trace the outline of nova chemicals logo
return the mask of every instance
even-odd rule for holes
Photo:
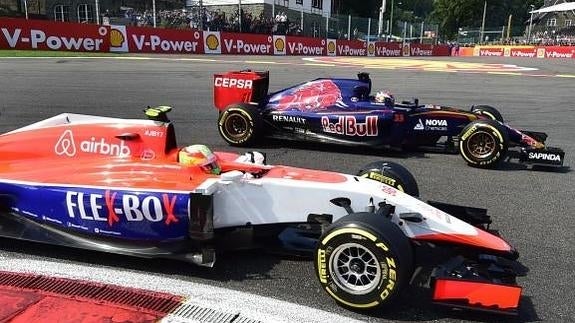
[[[55,153],[58,155],[65,155],[69,157],[71,157],[75,156],[76,152],[76,147],[74,142],[73,135],[71,130],[66,130],[60,137],[57,142],[55,146]]]
[[[206,44],[209,50],[215,50],[218,48],[219,44],[218,38],[213,34],[211,34],[207,36],[206,40]]]
[[[419,119],[418,122],[413,129],[416,130],[423,130],[442,131],[446,131],[448,126],[448,124],[447,120],[437,119],[426,119],[425,122],[425,126],[421,119]]]
[[[416,130],[424,130],[425,128],[423,124],[421,119],[419,119],[418,122],[413,129]]]

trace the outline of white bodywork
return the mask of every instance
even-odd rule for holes
[[[376,206],[383,201],[396,206],[393,222],[399,222],[398,214],[407,213],[419,213],[424,216],[425,220],[419,223],[406,222],[401,228],[407,236],[412,237],[432,232],[455,233],[469,235],[476,235],[477,231],[474,227],[462,221],[415,198],[384,184],[371,180],[350,175],[343,175],[346,180],[340,183],[328,183],[285,178],[238,178],[218,181],[214,190],[214,228],[242,226],[248,223],[252,225],[282,223],[306,222],[308,214],[332,214],[334,221],[346,215],[346,210],[331,203],[330,200],[339,197],[345,197],[350,199],[355,212],[367,211],[371,198]]]
[[[397,224],[408,238],[441,241],[503,251],[511,250],[510,245],[499,237],[486,232],[394,188],[385,184],[357,176],[325,172],[340,177],[340,181],[305,180],[297,173],[298,169],[293,169],[284,176],[253,178],[239,174],[223,174],[219,180],[214,180],[204,192],[214,196],[214,228],[237,227],[253,225],[307,222],[308,214],[332,214],[334,222],[349,213],[343,208],[335,205],[329,201],[337,197],[349,198],[354,212],[366,212],[371,204],[376,206],[382,201],[395,206],[391,221]],[[419,213],[424,220],[418,222],[399,219],[401,215],[407,213]]]

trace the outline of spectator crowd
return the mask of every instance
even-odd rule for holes
[[[238,11],[226,12],[219,9],[211,10],[204,6],[201,10],[197,8],[189,10],[185,9],[161,10],[157,12],[156,21],[156,26],[162,28],[191,29],[202,29],[212,31],[220,31],[288,35],[303,35],[299,20],[295,22],[289,19],[285,12],[280,11],[272,18],[265,16],[263,11],[258,15],[241,10],[241,20]],[[503,39],[487,41],[483,44],[506,45],[560,45],[575,46],[575,26],[570,26],[554,31],[548,30],[534,32],[529,40],[526,36],[512,39]],[[108,10],[102,15],[110,18],[111,23],[116,23],[135,26],[153,26],[153,13],[149,10],[140,11],[129,7],[121,7],[113,13]],[[450,47],[471,46],[477,45],[473,42],[449,42]],[[352,38],[361,39],[356,27]],[[347,38],[347,34],[335,36],[339,38]]]
[[[216,31],[243,32],[249,33],[295,35],[301,35],[302,31],[299,24],[290,21],[284,12],[280,12],[273,18],[266,18],[263,12],[256,16],[249,12],[241,11],[241,20],[237,11],[231,14],[227,14],[219,9],[213,10],[209,10],[204,7],[201,13],[184,9],[168,10],[161,10],[157,12],[156,21],[156,27],[167,28],[185,29],[189,28]],[[140,11],[127,7],[121,7],[118,11],[112,12],[108,10],[102,16],[109,17],[113,23],[117,23],[140,27],[145,26],[153,26],[153,13],[149,10]]]

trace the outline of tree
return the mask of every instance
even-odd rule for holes
[[[345,15],[349,14],[353,16],[378,18],[379,14],[379,9],[382,3],[381,0],[337,0],[333,3],[336,10],[336,14],[341,14]],[[430,14],[433,9],[433,0],[394,0],[394,19],[402,19],[410,21],[415,20],[415,16],[421,19],[425,19]],[[392,0],[386,0],[386,12],[383,19],[389,19],[391,8],[391,4]]]
[[[433,21],[439,24],[440,34],[449,39],[455,39],[459,28],[472,27],[478,29],[482,23],[484,0],[435,0],[434,7],[431,16]],[[486,28],[500,28],[507,24],[508,17],[512,14],[512,24],[522,26],[529,17],[530,5],[533,4],[537,9],[543,5],[543,0],[487,0],[486,20],[485,24]],[[516,32],[520,32],[516,28]]]

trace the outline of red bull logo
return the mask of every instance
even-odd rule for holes
[[[322,116],[321,121],[322,127],[324,132],[329,133],[342,135],[349,136],[378,136],[378,116],[368,116],[365,118],[365,122],[358,122],[355,116],[338,116],[337,122],[334,123],[330,122],[330,118],[326,116]]]

